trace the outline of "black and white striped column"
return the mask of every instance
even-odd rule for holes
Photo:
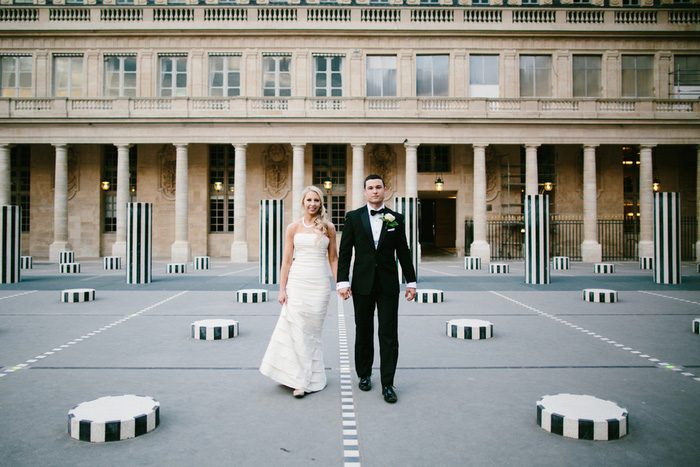
[[[74,263],[75,261],[75,256],[74,251],[60,251],[59,254],[59,264]]]
[[[283,247],[284,231],[284,204],[283,200],[273,199],[271,200],[260,200],[260,217],[259,215],[260,229],[259,282],[262,284],[277,284],[279,272],[281,265]]]
[[[415,272],[417,278],[419,257],[418,228],[418,200],[414,197],[396,197],[394,200],[394,210],[404,216],[406,236],[408,245],[411,252],[411,256]],[[397,260],[399,278],[402,284],[406,282],[402,272],[400,265]]]
[[[121,269],[121,258],[118,256],[108,256],[103,258],[103,268],[106,270],[116,270]]]
[[[680,194],[676,192],[654,193],[654,282],[665,284],[681,284],[680,227]]]
[[[525,283],[530,284],[550,284],[549,258],[549,201],[547,195],[527,195],[525,201]]]
[[[209,256],[196,256],[193,260],[193,269],[198,270],[206,270],[210,269],[210,263],[211,261]]]
[[[0,274],[1,283],[15,283],[20,282],[21,233],[21,210],[19,206],[5,205],[1,207],[0,232],[0,266],[2,270]]]
[[[481,269],[481,258],[479,257],[469,256],[465,256],[464,259],[464,266],[465,270],[474,270]]]
[[[126,268],[126,283],[131,284],[141,284],[150,283],[152,279],[152,203],[127,203],[127,210]]]

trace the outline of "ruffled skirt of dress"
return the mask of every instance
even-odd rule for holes
[[[302,389],[306,392],[321,391],[327,385],[322,348],[322,329],[328,306],[330,291],[329,280],[326,269],[309,268],[295,262],[291,269],[286,288],[288,301],[282,308],[280,316],[263,359],[260,369],[262,374],[283,385],[296,389]]]

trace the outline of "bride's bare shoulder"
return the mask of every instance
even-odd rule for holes
[[[287,227],[286,230],[287,235],[288,234],[295,234],[300,224],[300,220],[299,220],[291,222]]]

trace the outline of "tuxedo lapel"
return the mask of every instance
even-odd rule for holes
[[[370,222],[369,213],[366,207],[358,209],[359,214],[362,224],[364,230],[368,236],[372,246],[374,246],[374,241],[371,227]]]
[[[387,230],[387,225],[383,220],[382,222],[382,226],[380,234],[380,237],[377,245],[377,249],[378,251],[381,247],[383,242],[386,236]],[[395,214],[387,208],[386,208],[384,216],[388,213],[390,213],[395,216]]]

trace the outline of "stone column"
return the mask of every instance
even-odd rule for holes
[[[234,240],[231,246],[231,262],[247,262],[249,252],[246,235],[247,229],[247,199],[246,192],[247,188],[246,177],[246,144],[235,144],[235,171],[234,176],[235,180],[234,197]]]
[[[490,246],[486,240],[487,225],[486,214],[486,180],[485,145],[473,145],[473,152],[474,150],[473,200],[474,238],[470,250],[470,256],[480,258],[482,263],[488,263],[490,260]]]
[[[293,145],[293,162],[292,191],[292,221],[299,219],[302,215],[301,200],[302,202],[301,193],[304,188],[304,155],[305,145]]]
[[[9,205],[11,204],[11,180],[10,176],[11,170],[11,153],[10,146],[5,144],[0,144],[0,206]]]
[[[417,187],[417,144],[405,143],[404,145],[406,150],[405,173],[405,193],[407,197],[418,198]]]
[[[188,148],[187,144],[179,144],[175,146],[176,148],[176,186],[175,209],[175,241],[172,245],[171,250],[171,258],[173,262],[188,262],[190,259],[190,246],[188,238]]]
[[[640,232],[638,248],[638,253],[639,257],[654,255],[653,234],[653,190],[652,186],[653,182],[652,149],[655,146],[649,145],[642,145],[640,148],[639,184],[640,222]]]
[[[363,194],[365,174],[364,163],[364,144],[352,144],[352,204],[348,210],[356,209],[365,204],[365,199]]]
[[[537,195],[539,191],[538,188],[538,176],[537,153],[539,145],[525,145],[526,153],[525,176],[525,195]]]
[[[700,145],[696,145],[697,157],[696,183],[696,219],[700,222]],[[698,228],[697,234],[698,236],[696,242],[696,261],[700,262],[700,228]]]
[[[116,145],[118,154],[117,167],[117,179],[116,212],[117,217],[116,226],[116,235],[115,242],[112,248],[112,256],[116,256],[122,258],[126,258],[126,234],[127,204],[129,200],[130,187],[129,182],[129,145],[120,144]]]
[[[583,151],[583,242],[581,248],[583,262],[600,262],[602,259],[602,248],[597,239],[597,191],[596,168],[596,145],[585,145]]]
[[[49,249],[49,260],[52,262],[58,262],[59,258],[59,252],[71,250],[68,240],[67,212],[68,168],[67,145],[63,144],[55,144],[55,171],[54,194],[54,240]]]

